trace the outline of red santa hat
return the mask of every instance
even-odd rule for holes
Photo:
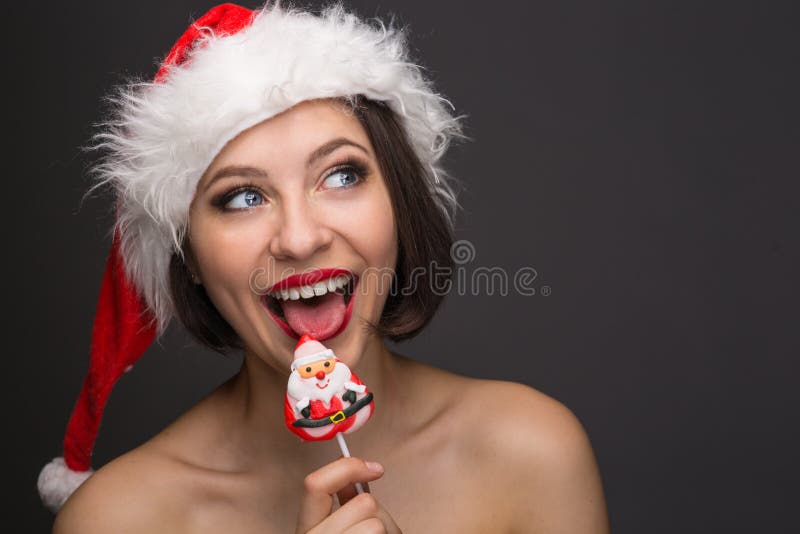
[[[336,357],[332,350],[325,347],[324,345],[309,334],[303,334],[296,345],[294,353],[294,359],[290,369],[294,371],[299,367],[318,361]]]
[[[116,194],[116,220],[113,239],[100,292],[92,338],[90,366],[64,438],[64,454],[46,466],[39,477],[39,489],[44,503],[55,512],[91,473],[90,460],[104,406],[116,380],[135,363],[157,335],[163,333],[175,313],[169,287],[169,266],[173,254],[182,254],[181,246],[187,227],[189,207],[202,174],[226,143],[243,131],[307,99],[361,96],[387,104],[398,116],[420,161],[429,169],[431,195],[452,225],[455,197],[448,177],[438,163],[453,136],[460,134],[459,118],[450,114],[450,104],[434,90],[418,66],[410,62],[403,32],[365,22],[335,4],[318,15],[274,5],[253,11],[230,3],[215,7],[194,22],[176,42],[152,82],[136,82],[122,88],[116,98],[117,110],[97,139],[107,155],[95,169],[98,186],[111,185]]]

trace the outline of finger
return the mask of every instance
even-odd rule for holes
[[[380,519],[386,530],[384,531],[390,534],[402,534],[401,530],[394,520],[389,514],[386,510],[381,507],[378,513],[378,518]]]
[[[346,531],[346,534],[384,534],[388,532],[379,518],[370,518],[355,525]]]
[[[332,532],[351,531],[347,529],[355,528],[365,521],[369,525],[378,526],[374,521],[369,522],[370,519],[377,519],[381,527],[377,532],[392,534],[402,534],[401,530],[386,510],[382,508],[376,499],[370,494],[360,494],[349,501],[347,505],[339,509],[319,524],[313,532]]]
[[[312,532],[347,532],[352,528],[370,519],[377,519],[382,526],[385,526],[381,515],[381,507],[373,495],[364,493],[358,495],[349,501],[346,506],[340,508],[330,515],[315,528]]]
[[[371,494],[359,494],[352,498],[349,503],[332,514],[316,527],[313,532],[321,531],[328,532],[338,532],[346,528],[354,528],[358,526],[361,528],[360,523],[350,526],[354,522],[359,521],[364,515],[371,516],[363,520],[378,519],[382,528],[376,532],[392,534],[402,534],[401,530],[389,513],[379,504]],[[366,522],[372,526],[375,522]]]
[[[358,495],[355,485],[349,485],[337,492],[337,496],[338,500],[340,506],[344,506],[347,502],[353,498]],[[365,493],[370,493],[370,489],[368,483],[363,483],[362,486]]]
[[[379,464],[372,462],[366,462],[358,458],[341,458],[322,467],[306,476],[304,483],[304,494],[301,502],[298,520],[298,532],[306,532],[321,522],[330,515],[333,503],[332,496],[339,491],[356,482],[366,482],[374,480],[383,475],[383,467]]]

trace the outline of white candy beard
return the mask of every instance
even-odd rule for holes
[[[350,380],[352,374],[348,367],[341,362],[337,362],[333,370],[323,381],[323,383],[330,378],[330,382],[326,388],[320,389],[315,385],[320,382],[314,377],[303,379],[297,371],[293,371],[290,376],[287,388],[288,394],[296,400],[306,397],[312,400],[321,400],[328,404],[334,395],[344,393],[344,386],[346,382]]]

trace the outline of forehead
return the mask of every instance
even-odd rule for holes
[[[335,99],[317,99],[303,102],[242,132],[232,140],[226,144],[206,171],[200,185],[216,170],[227,165],[249,165],[263,167],[277,172],[283,167],[304,165],[309,154],[324,143],[336,138],[345,137],[365,147],[368,151],[370,157],[374,155],[367,133],[356,116],[345,103]]]

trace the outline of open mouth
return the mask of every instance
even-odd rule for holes
[[[268,313],[276,323],[286,334],[294,339],[299,339],[303,333],[308,333],[321,341],[334,337],[343,331],[349,322],[358,280],[355,276],[349,275],[347,281],[342,277],[319,282],[315,286],[317,294],[311,293],[314,289],[307,286],[266,294],[261,297],[261,301]]]

